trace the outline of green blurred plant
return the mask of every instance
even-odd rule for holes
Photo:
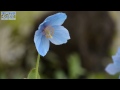
[[[58,79],[78,79],[79,77],[80,76],[84,74],[85,73],[85,69],[83,68],[82,68],[79,55],[76,53],[71,54],[68,58],[68,67],[69,75],[68,76],[61,70],[59,70],[55,72],[55,78]]]

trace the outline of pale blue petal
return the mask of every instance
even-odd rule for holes
[[[70,39],[70,36],[68,31],[65,27],[61,26],[58,26],[56,25],[51,27],[55,28],[54,29],[54,31],[53,38],[49,39],[52,43],[56,45],[60,45],[66,43],[68,42],[66,41]]]
[[[116,55],[118,56],[112,56],[112,57],[114,64],[120,67],[120,56]]]
[[[116,55],[120,55],[120,46],[117,51]]]
[[[47,53],[49,49],[50,45],[49,40],[44,36],[42,36],[41,42],[39,46],[38,47],[38,51],[41,56],[45,56]]]
[[[51,25],[49,26],[56,25],[62,25],[66,19],[67,17],[65,13],[58,13],[47,17],[44,21],[45,25],[46,26]]]
[[[49,41],[41,32],[40,34],[40,30],[37,30],[35,33],[34,40],[36,48],[38,52],[41,56],[45,56],[49,49]]]
[[[110,64],[106,67],[105,71],[106,69],[106,72],[112,75],[114,75],[119,72],[120,72],[120,68],[118,67],[114,64]]]
[[[41,41],[42,34],[40,30],[37,30],[36,32],[35,30],[34,41],[36,47],[40,45]]]
[[[44,22],[40,24],[38,28],[38,30],[43,31],[46,26],[45,27],[45,22]]]

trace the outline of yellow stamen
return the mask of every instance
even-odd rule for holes
[[[52,38],[53,34],[54,34],[54,30],[51,26],[47,26],[44,30],[44,31],[46,38]]]

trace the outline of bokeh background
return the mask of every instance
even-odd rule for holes
[[[112,76],[106,73],[104,69],[108,64],[112,62],[111,56],[115,54],[117,50],[120,45],[120,12],[118,11],[108,11],[110,12],[104,11],[105,12],[99,11],[61,11],[66,13],[68,17],[68,18],[63,25],[64,26],[69,30],[71,37],[67,44],[58,46],[51,44],[50,49],[46,56],[45,57],[41,57],[39,71],[40,74],[43,79],[98,79],[113,79],[118,78],[118,74]],[[34,40],[34,34],[37,29],[39,24],[48,16],[57,12],[59,11],[16,11],[16,20],[0,20],[0,79],[22,79],[27,77],[29,71],[34,67],[35,67],[37,56],[37,52],[34,43],[33,38]]]

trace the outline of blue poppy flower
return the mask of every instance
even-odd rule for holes
[[[40,24],[37,31],[35,33],[34,37],[34,41],[36,48],[38,52],[41,56],[45,56],[46,55],[48,51],[50,46],[50,42],[51,42],[56,45],[59,45],[67,43],[67,42],[70,38],[70,36],[68,31],[64,26],[60,26],[63,24],[67,17],[65,13],[58,13],[47,17],[43,22],[43,23]]]
[[[112,56],[113,62],[114,63],[111,63],[107,66],[105,70],[106,70],[106,73],[107,71],[110,75],[114,75],[120,72],[120,47],[119,47],[117,52],[116,55]]]

